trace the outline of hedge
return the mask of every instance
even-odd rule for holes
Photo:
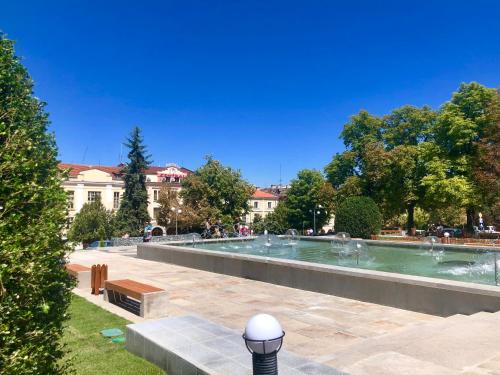
[[[53,136],[47,132],[48,117],[44,110],[44,104],[33,95],[33,85],[30,77],[14,53],[13,43],[0,34],[0,374],[57,374],[67,371],[67,363],[62,363],[63,348],[60,342],[67,308],[70,302],[72,281],[64,269],[67,251],[61,236],[66,220],[66,206],[67,198],[61,185],[62,176],[58,169],[57,150]]]
[[[369,239],[371,234],[376,234],[380,232],[382,221],[382,215],[376,203],[370,197],[349,197],[342,202],[337,209],[335,215],[335,228],[336,232],[347,232],[353,237]]]

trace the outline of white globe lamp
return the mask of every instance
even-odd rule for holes
[[[277,354],[282,345],[285,333],[276,318],[268,314],[257,314],[248,321],[243,336],[248,350],[252,353],[253,371],[254,375],[278,375],[277,364]]]

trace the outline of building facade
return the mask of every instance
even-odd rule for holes
[[[259,189],[256,189],[251,198],[249,202],[250,211],[245,217],[245,223],[250,224],[254,222],[257,215],[258,216],[263,219],[270,213],[274,211],[279,201],[279,197],[273,194],[263,191]]]
[[[124,191],[124,182],[120,175],[121,166],[99,166],[62,163],[58,165],[60,169],[69,171],[68,179],[64,181],[63,186],[68,195],[69,220],[71,223],[74,217],[80,210],[85,203],[91,202],[100,199],[105,208],[112,211],[118,210]],[[156,216],[160,206],[158,202],[159,194],[160,190],[163,186],[167,186],[175,190],[180,190],[182,180],[193,172],[190,170],[173,164],[169,164],[163,167],[159,166],[154,166],[149,168],[145,171],[146,177],[146,185],[148,196],[148,213],[152,219],[152,223],[156,225]]]

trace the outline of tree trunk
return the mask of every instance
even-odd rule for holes
[[[414,226],[414,213],[415,205],[414,203],[410,203],[407,208],[407,234],[411,235],[410,234],[412,233],[412,229]]]
[[[469,234],[473,234],[474,233],[474,229],[473,227],[475,223],[475,218],[474,220],[475,214],[475,209],[471,207],[467,208],[466,211],[467,221],[466,226],[466,230]]]

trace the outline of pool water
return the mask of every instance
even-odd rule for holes
[[[495,257],[494,253],[481,250],[469,250],[465,251],[449,250],[444,250],[442,246],[431,249],[425,245],[414,248],[372,245],[362,241],[352,241],[343,246],[325,241],[314,241],[306,240],[292,241],[275,237],[271,241],[264,241],[260,239],[247,241],[200,242],[188,245],[202,249],[236,253],[248,254],[341,266],[397,273],[476,283],[495,285]],[[500,253],[498,253],[497,268],[500,269]]]

